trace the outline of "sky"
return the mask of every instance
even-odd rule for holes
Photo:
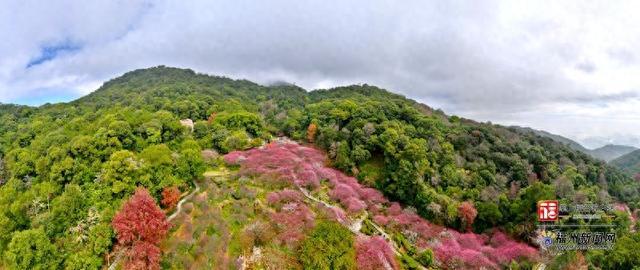
[[[0,102],[38,105],[47,102],[69,101],[96,90],[103,82],[131,70],[160,65],[190,68],[198,72],[266,83],[285,81],[310,89],[365,83],[382,87],[455,115],[499,124],[527,126],[552,132],[575,140],[590,148],[612,143],[640,146],[640,49],[640,1],[374,1],[295,1],[210,1],[140,1],[136,0],[82,1],[0,1]]]

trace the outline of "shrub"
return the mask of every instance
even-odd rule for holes
[[[315,123],[312,123],[308,126],[307,131],[307,141],[311,143],[313,143],[315,140],[316,135],[318,127],[317,126]]]
[[[286,204],[286,203],[295,202],[301,202],[303,199],[303,195],[299,192],[294,190],[288,189],[284,189],[284,190],[277,192],[277,191],[269,193],[267,196],[267,201],[270,205],[274,206],[281,203]]]
[[[223,150],[229,152],[229,151],[238,150],[243,150],[249,147],[250,143],[250,139],[246,132],[242,130],[238,130],[233,132],[223,141],[222,146]]]
[[[165,187],[162,192],[162,199],[161,203],[165,208],[170,210],[174,208],[177,204],[180,198],[181,193],[180,193],[179,189],[175,186],[170,186],[172,187]]]
[[[300,249],[300,260],[305,269],[316,269],[321,270],[338,269],[340,270],[355,269],[355,252],[353,246],[353,236],[350,231],[338,223],[329,221],[324,221],[319,223],[303,242]]]
[[[295,246],[303,237],[304,230],[312,227],[314,223],[314,218],[313,213],[305,204],[290,203],[283,206],[280,212],[271,214],[271,218],[279,232],[278,239],[285,244],[291,246]]]
[[[242,247],[246,249],[250,249],[256,246],[263,246],[270,242],[275,235],[275,233],[271,225],[263,222],[258,221],[245,227],[243,232],[240,236],[240,242],[242,243]]]
[[[357,263],[358,269],[365,270],[388,269],[400,269],[392,250],[388,243],[381,237],[376,236],[374,237],[359,237],[356,243]]]
[[[375,223],[376,223],[381,226],[386,226],[389,221],[389,220],[386,216],[380,215],[375,215],[373,219]]]
[[[399,215],[402,213],[402,209],[400,205],[396,202],[393,202],[389,208],[387,210],[388,215],[395,216]]]
[[[369,204],[384,203],[388,202],[384,196],[383,197],[382,193],[375,189],[371,188],[361,188],[359,192],[361,196],[361,197],[365,202]]]
[[[477,215],[477,211],[472,202],[466,201],[462,203],[461,203],[458,208],[458,212],[462,223],[462,226],[468,231],[470,231],[472,227],[474,221]]]
[[[239,165],[240,163],[241,162],[247,158],[243,155],[244,153],[240,151],[233,151],[228,154],[224,156],[224,162],[230,165]]]
[[[403,269],[407,269],[412,270],[417,269],[421,269],[420,264],[415,260],[411,257],[405,254],[404,253],[401,257],[401,261],[403,266]]]
[[[348,212],[352,213],[356,213],[360,212],[366,208],[366,204],[357,198],[352,197],[347,199],[345,200],[347,201],[343,201],[343,204],[346,208]]]
[[[291,270],[299,269],[303,269],[299,262],[295,257],[288,253],[276,248],[271,247],[267,247],[263,249],[263,255],[261,261],[265,269],[293,269]]]
[[[348,185],[344,184],[340,184],[336,186],[335,186],[333,190],[330,193],[331,198],[337,200],[341,201],[345,201],[350,198],[355,197],[355,198],[359,198],[358,194]]]
[[[278,192],[271,192],[266,196],[267,202],[269,205],[273,205],[277,204],[280,200],[280,198]]]
[[[417,261],[424,266],[427,267],[431,266],[433,262],[433,253],[430,249],[426,249],[418,254],[416,258]]]
[[[346,214],[342,208],[336,207],[326,208],[325,206],[325,209],[328,209],[328,213],[331,218],[338,222],[342,224],[345,224],[348,220]]]

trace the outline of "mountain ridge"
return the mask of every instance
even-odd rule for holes
[[[620,169],[624,172],[631,176],[635,176],[637,180],[640,173],[640,149],[638,149],[626,154],[619,157],[609,162],[612,165]]]
[[[609,144],[589,151],[595,157],[603,160],[609,162],[615,159],[625,155],[629,153],[638,149],[638,148],[632,146],[620,145]]]
[[[577,150],[590,155],[595,158],[608,162],[625,155],[633,151],[639,149],[633,146],[609,144],[593,149],[589,149],[583,146],[579,143],[575,141],[560,135],[555,134],[542,130],[534,129],[529,127],[513,126],[512,127],[523,132],[531,132],[537,135],[550,138],[558,142],[566,145],[575,150]]]
[[[558,142],[566,145],[575,150],[577,150],[588,154],[591,150],[583,146],[579,143],[573,140],[560,135],[554,134],[550,132],[542,130],[532,128],[528,127],[516,126],[511,126],[524,132],[531,132],[537,135],[550,138]]]

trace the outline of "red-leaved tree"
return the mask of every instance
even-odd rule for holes
[[[181,193],[180,193],[179,189],[175,186],[170,186],[172,187],[165,187],[162,192],[162,200],[161,202],[164,207],[169,210],[174,208],[177,204],[180,198]]]
[[[159,207],[146,189],[142,188],[138,188],[133,196],[123,205],[121,209],[114,217],[112,221],[112,226],[117,234],[118,246],[125,250],[127,257],[125,264],[125,269],[159,269],[160,255],[161,252],[158,244],[166,235],[170,226],[163,211]]]
[[[459,215],[463,224],[462,224],[466,229],[466,230],[470,231],[475,219],[477,215],[477,211],[472,203],[468,201],[464,201],[466,202],[461,203],[458,208]]]
[[[314,142],[317,131],[317,125],[313,123],[312,123],[308,126],[307,133],[307,138],[308,142],[312,143]]]

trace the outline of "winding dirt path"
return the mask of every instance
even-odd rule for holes
[[[200,187],[196,180],[195,182],[194,180],[195,189],[189,194],[179,201],[176,208],[176,211],[171,215],[167,218],[167,221],[171,221],[174,219],[181,213],[183,205],[186,201],[191,199],[196,193],[200,191]]]
[[[382,236],[384,238],[390,243],[393,251],[396,255],[400,255],[400,253],[396,244],[391,238],[383,229],[373,222],[370,222],[371,224]]]

